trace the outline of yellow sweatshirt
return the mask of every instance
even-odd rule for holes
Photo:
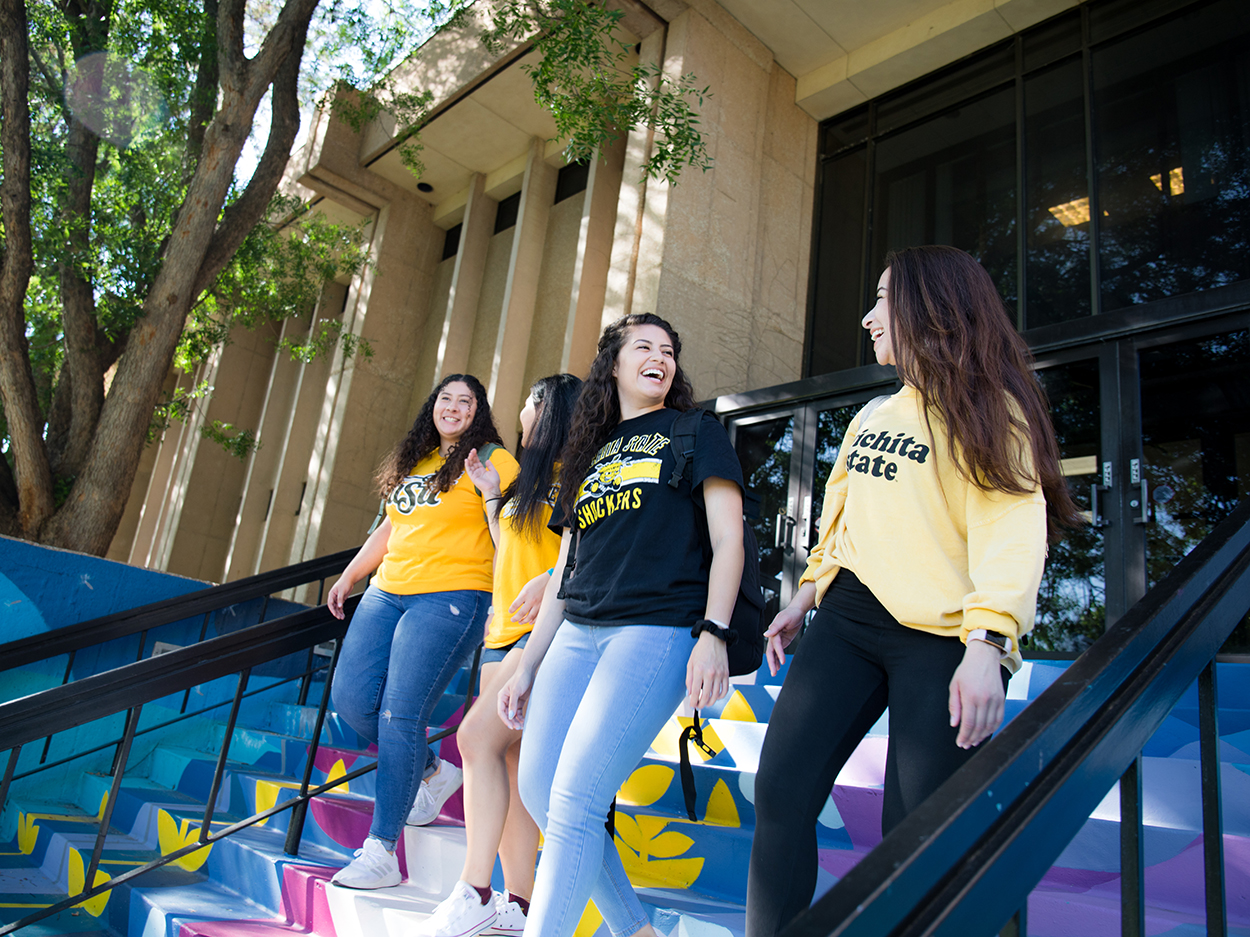
[[[841,567],[850,568],[900,624],[966,641],[968,632],[981,628],[1009,635],[1018,649],[1002,661],[1012,673],[1020,667],[1019,637],[1031,630],[1046,553],[1045,501],[1040,487],[1022,496],[982,490],[962,477],[951,461],[942,421],[935,414],[930,418],[937,444],[930,439],[917,390],[906,386],[863,419],[862,413],[852,420],[826,486],[818,540],[801,580],[816,583],[818,604]]]

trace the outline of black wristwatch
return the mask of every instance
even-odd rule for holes
[[[722,627],[709,619],[704,619],[695,623],[691,630],[692,637],[696,639],[705,631],[711,632],[728,646],[734,644],[737,639],[737,631],[731,627]]]

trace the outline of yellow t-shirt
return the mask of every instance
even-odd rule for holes
[[[427,483],[445,461],[436,451],[420,461],[386,499],[386,512],[392,526],[386,553],[372,584],[389,593],[406,595],[461,590],[491,590],[494,549],[487,524],[482,497],[465,471],[447,493],[428,490]],[[505,488],[517,474],[518,466],[513,456],[500,446],[488,458],[499,474]]]
[[[504,504],[500,519],[500,541],[496,558],[493,597],[494,614],[491,619],[485,642],[487,648],[507,647],[532,630],[532,623],[513,622],[508,609],[526,583],[539,574],[554,567],[557,561],[562,538],[546,527],[559,494],[559,484],[553,484],[540,510],[541,533],[536,541],[530,533],[518,528],[515,515],[515,499]]]

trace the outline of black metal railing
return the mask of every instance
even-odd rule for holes
[[[0,936],[38,922],[286,810],[292,810],[285,843],[286,854],[297,855],[309,800],[376,769],[376,760],[322,785],[312,786],[311,779],[325,721],[340,642],[360,597],[346,601],[347,619],[340,621],[321,605],[43,691],[0,706],[0,758],[8,752],[0,787],[0,812],[6,807],[13,783],[86,756],[113,749],[110,788],[98,821],[99,829],[80,892],[0,927]],[[230,707],[197,841],[138,866],[97,885],[93,884],[135,738],[220,708]],[[234,728],[243,700],[295,680],[301,680],[301,705],[310,681],[319,674],[324,682],[298,793],[282,803],[213,831],[211,825],[228,760]],[[53,762],[18,771],[23,746],[120,713],[127,714],[122,734]],[[309,667],[303,672],[249,691],[248,684],[254,667],[307,650]],[[184,696],[194,687],[231,675],[238,677],[233,697],[187,713]],[[180,692],[184,694],[183,712],[170,720],[140,728],[140,718],[144,705]],[[480,645],[465,690],[464,712],[471,707],[480,659]],[[313,648],[334,640],[333,654],[322,664],[312,654]],[[457,731],[454,724],[428,737],[432,743]]]
[[[140,639],[135,660],[143,659],[149,632],[161,626],[202,616],[199,641],[204,641],[212,613],[246,602],[262,599],[258,623],[263,622],[271,596],[279,592],[318,581],[317,605],[322,602],[326,578],[341,572],[358,550],[353,548],[337,553],[82,622],[21,639],[0,644],[0,671],[21,667],[62,654],[70,655],[62,683],[69,682],[76,652],[89,647],[138,634]]]
[[[1114,784],[1120,783],[1122,934],[1144,934],[1144,868],[1142,842],[1141,750],[1188,687],[1198,680],[1207,935],[1227,934],[1220,795],[1215,655],[1250,607],[1250,501],[1245,501],[1059,678],[817,902],[786,929],[782,937],[954,935],[1027,934],[1027,900],[1030,893]]]

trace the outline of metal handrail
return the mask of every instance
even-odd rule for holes
[[[200,615],[208,616],[214,611],[257,598],[267,598],[274,593],[319,580],[323,590],[325,579],[342,571],[358,550],[354,548],[337,553],[93,619],[24,638],[0,644],[0,672],[95,645]]]
[[[1250,607],[1250,500],[1238,508],[971,760],[892,831],[834,887],[783,931],[783,937],[977,935],[1005,929],[1004,933],[1027,934],[1027,897],[1117,779],[1121,785],[1121,830],[1123,934],[1144,934],[1144,871],[1141,842],[1140,752],[1194,679],[1199,680],[1200,725],[1208,935],[1226,934],[1214,660],[1222,644]]]
[[[7,801],[13,781],[54,766],[48,763],[18,776],[16,769],[23,745],[119,713],[128,714],[123,735],[62,760],[58,764],[115,746],[111,785],[101,813],[96,840],[81,891],[0,928],[1,936],[49,917],[287,809],[292,809],[285,845],[287,855],[297,856],[309,800],[377,769],[376,761],[314,788],[311,781],[341,642],[360,598],[354,595],[345,602],[346,619],[334,619],[325,606],[315,607],[28,696],[0,705],[0,740],[9,753],[0,784],[0,810]],[[199,713],[185,714],[154,727],[137,728],[144,704],[233,673],[239,675],[197,841],[98,884],[93,884],[134,738]],[[288,801],[212,832],[211,824],[228,759],[235,724],[243,698],[295,679],[302,679],[301,699],[314,672],[325,669],[325,679],[299,792]],[[306,672],[250,692],[246,688],[253,667],[315,646],[334,639],[334,654],[324,668],[310,664]],[[479,644],[465,693],[464,713],[471,708],[480,660]],[[459,725],[450,726],[428,737],[431,743],[454,733]],[[207,706],[200,713],[223,706],[224,702]]]

